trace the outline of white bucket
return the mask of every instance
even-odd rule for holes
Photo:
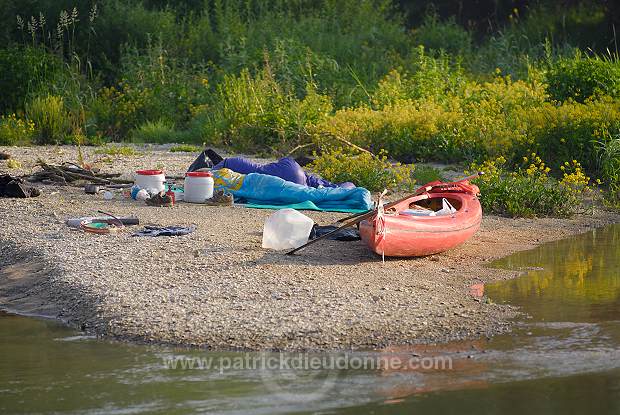
[[[136,174],[134,184],[138,186],[140,189],[144,189],[152,193],[157,193],[161,192],[165,190],[165,177],[164,173],[160,170],[139,170],[135,172]]]
[[[270,249],[279,250],[296,248],[304,244],[308,241],[310,232],[314,224],[313,220],[298,211],[294,209],[287,208],[279,210],[268,217],[265,223],[263,232],[262,247]]]
[[[211,172],[196,172],[189,172],[185,174],[184,189],[184,194],[183,199],[185,202],[196,203],[204,203],[206,199],[213,197],[214,181]]]

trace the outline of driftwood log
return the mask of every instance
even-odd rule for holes
[[[118,178],[121,174],[107,174],[101,173],[93,169],[86,169],[78,165],[71,163],[64,163],[60,165],[56,165],[48,164],[40,158],[36,163],[41,169],[30,176],[28,181],[35,182],[53,182],[68,185],[74,183],[81,186],[84,181],[105,185],[120,184],[130,184],[134,181]]]

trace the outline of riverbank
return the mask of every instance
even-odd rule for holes
[[[433,257],[382,262],[360,242],[327,242],[310,247],[299,256],[287,257],[261,248],[262,225],[270,210],[179,204],[173,208],[154,208],[117,196],[111,201],[85,193],[79,188],[44,185],[40,197],[29,199],[0,199],[0,214],[4,220],[0,232],[0,306],[14,311],[59,318],[91,334],[141,342],[167,343],[221,349],[307,349],[318,350],[378,348],[388,345],[450,340],[489,335],[507,331],[515,310],[472,296],[470,286],[515,276],[514,272],[484,268],[489,261],[539,244],[619,221],[620,215],[601,211],[568,219],[511,219],[485,215],[481,231],[462,247]],[[99,208],[120,215],[136,215],[143,224],[174,225],[197,225],[197,231],[188,236],[171,238],[132,238],[129,232],[103,236],[70,230],[64,222],[67,218],[94,215]],[[181,175],[195,156],[187,153],[171,153],[164,147],[151,147],[134,156],[98,156],[91,147],[83,150],[87,162],[110,157],[113,163],[100,162],[101,169],[129,174],[135,169],[165,167],[168,174]],[[75,147],[35,148],[6,148],[23,166],[10,174],[29,174],[38,156],[52,163],[78,160]],[[335,213],[304,212],[318,223],[326,224],[344,216]]]

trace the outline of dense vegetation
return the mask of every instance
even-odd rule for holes
[[[601,180],[609,200],[616,204],[620,195],[620,70],[614,32],[618,12],[614,2],[578,1],[483,1],[475,8],[454,7],[465,2],[393,2],[386,0],[185,0],[171,3],[155,0],[103,0],[97,3],[81,0],[44,0],[0,3],[0,73],[0,115],[0,145],[62,143],[97,144],[113,141],[206,143],[239,151],[279,155],[300,147],[323,155],[313,164],[319,172],[336,179],[356,179],[372,188],[409,180],[407,166],[382,174],[388,157],[402,163],[437,161],[479,164],[502,157],[502,167],[496,173],[503,185],[520,173],[524,181],[512,183],[523,188],[528,179],[527,167],[519,167],[533,153],[549,167],[541,191],[565,180],[566,162],[593,178]],[[554,214],[554,208],[567,195],[556,192],[545,206],[509,206],[486,201],[488,209],[515,215]],[[369,161],[365,152],[353,162],[344,153],[357,153],[348,142],[379,155]],[[566,185],[575,193],[583,191],[584,183]],[[488,186],[488,195],[501,190]],[[555,214],[566,214],[561,206]]]

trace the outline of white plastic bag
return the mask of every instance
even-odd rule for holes
[[[304,244],[308,241],[310,232],[314,224],[313,220],[294,209],[287,208],[279,210],[270,215],[267,219],[264,226],[262,244],[263,248],[278,250],[291,249],[296,248]]]
[[[449,203],[447,199],[443,198],[442,199],[442,209],[436,211],[434,216],[450,215],[456,212],[456,209]]]
[[[424,209],[407,209],[399,212],[404,215],[417,216],[429,216],[433,217],[438,216],[449,215],[455,213],[456,209],[449,203],[447,199],[442,198],[442,209],[435,211]]]

